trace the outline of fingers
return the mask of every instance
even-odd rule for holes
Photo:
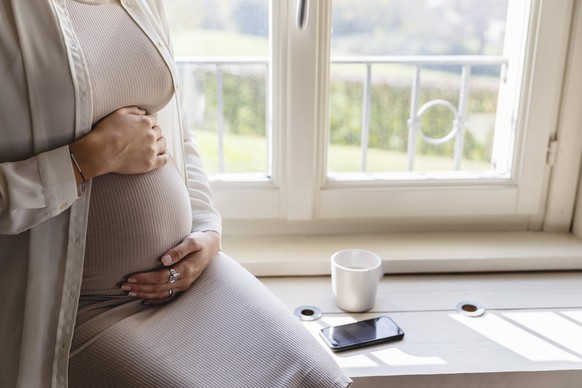
[[[130,286],[132,283],[139,284],[152,284],[156,285],[163,284],[167,284],[170,274],[168,269],[162,269],[162,270],[133,274],[128,278],[127,282]]]
[[[172,297],[177,293],[185,290],[187,288],[180,289],[174,284],[169,284],[165,286],[154,287],[156,288],[150,286],[149,288],[144,286],[138,287],[125,287],[121,289],[128,292],[128,296],[133,297],[137,299],[150,300],[163,300]],[[172,293],[170,294],[170,289],[172,289]]]
[[[122,290],[127,292],[130,297],[148,300],[163,300],[189,288],[190,284],[177,270],[178,277],[175,282],[169,284],[170,272],[167,268],[162,270],[135,274],[130,276],[126,283],[122,285]],[[171,296],[169,289],[172,289]]]
[[[156,126],[152,127],[152,131],[155,137],[156,141],[154,146],[156,155],[151,167],[152,169],[156,169],[161,167],[165,165],[168,161],[169,157],[166,151],[167,147],[167,143],[166,138],[162,136],[162,132],[160,127],[156,125]]]
[[[181,242],[181,243],[164,254],[162,258],[162,263],[166,266],[171,266],[181,260],[187,255],[194,252],[199,251],[201,248],[198,243],[197,239],[190,235]]]
[[[144,299],[144,303],[153,304],[152,301],[167,301],[171,296],[169,290],[171,289],[174,294],[187,290],[193,284],[209,265],[219,248],[219,235],[214,232],[194,232],[183,240],[180,244],[166,252],[162,257],[162,261],[167,268],[155,271],[132,274],[122,286],[122,290],[127,292],[130,297]],[[177,280],[172,283],[169,283],[171,273],[170,268],[179,273]]]
[[[130,106],[126,107],[119,108],[118,111],[137,115],[144,115],[148,116],[154,120],[154,123],[157,123],[157,112],[152,114],[148,114],[146,110],[136,106]]]
[[[157,151],[158,149],[157,155],[161,155],[165,153],[166,151],[166,142],[165,138],[161,137],[163,138],[158,139],[157,143],[156,141],[156,145]]]
[[[124,107],[119,109],[119,111],[131,114],[138,115],[146,115],[147,112],[144,110],[136,106],[132,106],[128,107]]]
[[[143,299],[147,301],[154,300],[162,300],[167,299],[172,297],[176,294],[180,292],[185,291],[188,287],[179,285],[177,281],[176,283],[169,283],[162,285],[141,285],[137,286],[133,285],[129,287],[122,288],[123,290],[128,292],[128,296],[133,297],[139,299]],[[169,290],[173,290],[170,292]]]
[[[154,170],[159,168],[167,164],[169,160],[169,157],[167,153],[162,153],[164,154],[157,155],[152,165],[151,170]]]
[[[163,134],[161,128],[157,125],[153,125],[155,126],[152,126],[151,130],[155,136],[155,139],[158,140],[163,137]]]
[[[165,153],[167,145],[165,137],[163,135],[162,131],[160,127],[156,125],[154,125],[151,129],[151,131],[156,142],[157,155],[159,155]]]
[[[193,284],[202,273],[208,264],[199,258],[194,254],[190,254],[173,268],[179,274],[176,281],[172,283],[169,282],[170,278],[170,271],[167,269],[131,275],[127,282],[122,285],[122,290],[128,293],[128,296],[147,301],[154,300],[163,300],[171,297],[169,290],[172,289],[172,294],[176,294],[180,292],[185,291]]]
[[[129,106],[117,110],[106,116],[95,125],[89,135],[94,141],[90,144],[92,149],[101,151],[90,151],[95,153],[93,165],[101,166],[96,173],[91,172],[91,176],[96,176],[108,173],[129,174],[137,174],[146,173],[163,166],[168,163],[167,144],[161,128],[157,124],[157,114],[147,114],[147,111],[136,106]]]
[[[140,108],[135,106],[131,106],[129,107],[125,107],[121,108],[115,111],[124,114],[131,114],[135,115],[140,116],[140,120],[143,120],[143,123],[151,128],[157,126],[157,113],[152,114],[148,114],[146,110]],[[162,135],[160,130],[160,134],[158,137]]]

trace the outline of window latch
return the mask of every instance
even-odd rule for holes
[[[307,25],[308,20],[308,16],[309,0],[297,0],[296,19],[296,24],[297,28],[301,31],[305,29]]]

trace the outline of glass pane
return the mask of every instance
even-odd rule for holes
[[[330,143],[328,151],[328,173],[457,172],[508,173],[495,166],[492,156],[500,78],[507,59],[502,56],[508,5],[508,0],[479,1],[475,0],[361,0],[356,4],[350,0],[334,0],[331,61],[330,116]]]
[[[269,158],[270,118],[269,84],[270,64],[269,26],[269,0],[172,0],[165,3],[175,52],[183,85],[182,93],[188,128],[197,138],[200,151],[211,179],[217,179],[219,174],[259,174],[267,177],[270,173]]]

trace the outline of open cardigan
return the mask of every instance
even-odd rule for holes
[[[67,145],[91,131],[92,97],[87,67],[63,0],[0,0],[0,282],[4,290],[0,295],[0,387],[66,387],[68,361],[82,276],[86,228],[91,188],[90,180],[77,187]],[[220,231],[220,217],[212,204],[210,189],[192,139],[182,133],[178,93],[158,115],[158,122],[166,137],[169,151],[184,175],[189,191],[193,214],[193,231],[208,230]],[[177,70],[171,54],[161,0],[122,0],[123,7],[154,43],[171,70],[176,93],[178,89]]]

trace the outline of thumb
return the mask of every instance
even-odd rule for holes
[[[188,244],[186,240],[183,240],[180,244],[166,252],[162,257],[161,262],[166,266],[170,266],[176,263],[186,256],[189,252],[188,251]]]

